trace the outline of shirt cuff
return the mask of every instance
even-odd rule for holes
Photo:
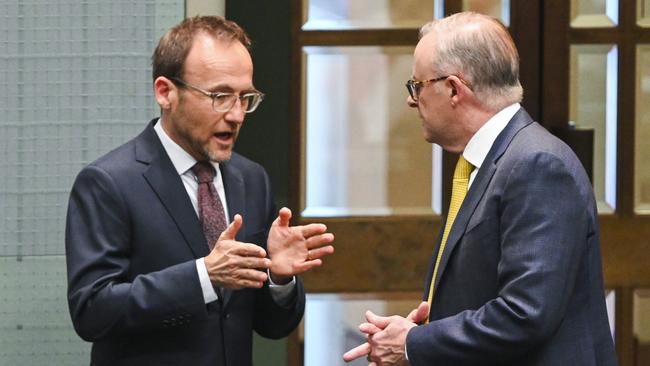
[[[288,305],[292,299],[293,291],[296,286],[296,280],[295,275],[290,282],[284,285],[279,285],[274,283],[271,276],[270,272],[267,268],[267,273],[269,281],[269,287],[270,293],[274,301],[278,304],[284,306]]]
[[[217,294],[211,282],[204,261],[203,257],[196,260],[196,266],[205,304],[207,304],[218,300]]]
[[[407,345],[406,340],[404,346],[405,357],[407,361],[409,360],[408,356]]]

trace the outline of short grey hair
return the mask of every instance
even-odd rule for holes
[[[469,84],[477,97],[484,106],[496,111],[500,110],[511,104],[522,101],[523,89],[519,80],[519,56],[513,40],[505,26],[498,20],[489,16],[471,12],[462,12],[425,24],[420,31],[420,39],[431,32],[436,39],[434,49],[433,68],[440,75],[457,75]]]

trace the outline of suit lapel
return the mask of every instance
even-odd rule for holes
[[[231,223],[234,219],[235,214],[241,214],[245,221],[246,217],[244,210],[245,208],[245,190],[243,177],[239,169],[230,162],[219,163],[220,171],[222,176],[230,220]],[[228,304],[233,294],[232,290],[224,289],[222,293],[224,298],[223,302],[224,309]],[[246,228],[245,223],[237,235],[236,240],[241,241],[245,238]]]
[[[520,108],[496,139],[487,155],[472,184],[464,200],[453,224],[447,239],[444,251],[442,255],[434,288],[438,288],[441,279],[447,264],[451,255],[465,232],[468,223],[483,195],[496,170],[498,160],[503,154],[514,137],[521,129],[532,122],[532,119],[524,109]]]
[[[155,133],[153,127],[155,119],[136,140],[136,160],[149,165],[144,171],[143,176],[154,191],[175,223],[196,258],[205,257],[208,253],[208,247],[200,223],[183,184],[172,163]]]

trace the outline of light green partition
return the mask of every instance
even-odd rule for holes
[[[89,345],[74,334],[67,309],[64,246],[64,228],[68,194],[75,176],[84,165],[134,136],[158,113],[152,98],[150,60],[154,45],[163,31],[184,17],[184,0],[136,0],[130,1],[78,0],[5,0],[0,3],[0,167],[0,179],[0,365],[81,365],[89,362]]]

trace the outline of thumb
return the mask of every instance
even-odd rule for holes
[[[288,227],[292,216],[292,211],[288,208],[284,207],[279,210],[278,216],[274,223],[276,225],[284,227]]]
[[[368,322],[382,329],[386,328],[390,322],[389,318],[376,315],[372,311],[368,310],[366,313],[366,318]]]
[[[219,238],[218,241],[225,240],[234,240],[243,223],[243,219],[242,219],[241,215],[237,214],[234,217],[234,219],[228,227],[221,233]]]
[[[424,322],[428,318],[429,312],[429,304],[426,302],[421,302],[418,307],[411,312],[407,318],[408,320],[418,324]]]

